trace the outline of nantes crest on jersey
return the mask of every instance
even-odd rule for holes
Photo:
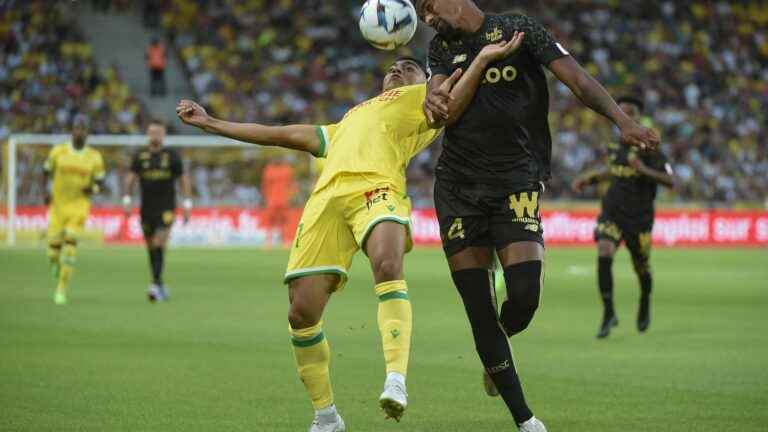
[[[422,107],[426,94],[426,87],[423,83],[389,90],[352,108],[339,123],[318,127],[322,145],[320,157],[326,157],[327,161],[315,189],[320,190],[338,175],[343,173],[362,174],[369,176],[377,181],[388,181],[401,191],[405,191],[405,168],[414,155],[428,146],[442,131],[429,128]]]
[[[469,182],[501,187],[508,191],[534,190],[539,182],[547,180],[550,175],[551,139],[548,121],[549,95],[543,67],[568,54],[538,22],[527,16],[518,14],[493,15],[487,14],[481,29],[476,33],[452,40],[437,34],[432,41],[429,50],[429,67],[432,75],[450,76],[458,67],[466,70],[484,46],[511,39],[515,31],[525,32],[522,47],[515,53],[506,58],[491,64],[485,69],[484,78],[471,103],[459,121],[446,129],[443,152],[437,166],[437,179],[463,183]]]

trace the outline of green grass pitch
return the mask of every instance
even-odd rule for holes
[[[287,294],[280,281],[287,255],[286,251],[180,249],[169,252],[167,279],[173,290],[171,303],[151,305],[146,302],[147,260],[141,248],[82,249],[68,307],[54,307],[45,253],[34,249],[0,249],[0,431],[306,431],[312,417],[311,407],[295,372],[287,332]],[[615,267],[617,304],[621,324],[607,341],[594,340],[600,313],[595,284],[593,249],[551,249],[548,253],[547,274],[542,306],[530,329],[512,341],[530,405],[552,432],[645,431],[768,431],[768,255],[765,250],[711,250],[661,249],[654,252],[656,279],[655,309],[650,334],[640,336],[633,327],[638,290],[626,252],[620,252]],[[376,404],[384,375],[375,315],[377,304],[367,263],[359,256],[345,292],[334,297],[326,314],[325,327],[332,349],[332,373],[337,403],[350,431],[516,431],[501,400],[486,397],[481,386],[481,370],[458,295],[452,287],[442,253],[436,249],[421,249],[407,256],[406,269],[416,318],[409,381],[410,405],[402,424],[384,420]]]

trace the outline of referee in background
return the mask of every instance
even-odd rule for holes
[[[135,183],[139,180],[141,200],[140,211],[142,229],[149,257],[152,279],[147,295],[150,302],[163,301],[168,300],[169,296],[162,277],[165,251],[171,228],[175,220],[176,204],[175,181],[179,181],[183,195],[184,223],[188,222],[192,206],[190,181],[184,171],[181,159],[176,151],[163,147],[166,131],[165,123],[158,120],[152,120],[146,129],[149,140],[148,146],[137,151],[133,156],[130,168],[124,181],[123,207],[128,218],[132,209],[132,196]]]

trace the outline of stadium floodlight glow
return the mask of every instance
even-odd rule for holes
[[[17,153],[20,145],[57,145],[71,140],[71,134],[11,134],[8,139],[7,150],[7,197],[6,238],[8,246],[14,246],[16,242],[16,219],[17,197]],[[219,147],[224,148],[247,148],[256,151],[260,151],[260,147],[250,144],[226,138],[210,135],[168,135],[164,140],[164,146],[175,147],[211,148]],[[145,135],[89,135],[87,139],[87,146],[117,146],[138,147],[147,145],[149,138]]]

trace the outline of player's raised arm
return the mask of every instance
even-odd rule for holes
[[[620,109],[615,101],[600,83],[595,79],[571,56],[565,56],[551,62],[548,67],[559,80],[568,86],[577,98],[588,107],[612,121],[621,130],[621,143],[642,148],[656,148],[659,144],[660,139],[657,133],[651,129],[641,126],[629,117]]]
[[[177,107],[177,114],[181,120],[187,124],[197,127],[207,132],[241,141],[260,145],[280,147],[307,152],[318,155],[322,148],[321,139],[317,134],[315,126],[306,125],[269,126],[253,123],[244,123],[230,122],[214,118],[208,114],[202,106],[190,100],[182,100]]]

